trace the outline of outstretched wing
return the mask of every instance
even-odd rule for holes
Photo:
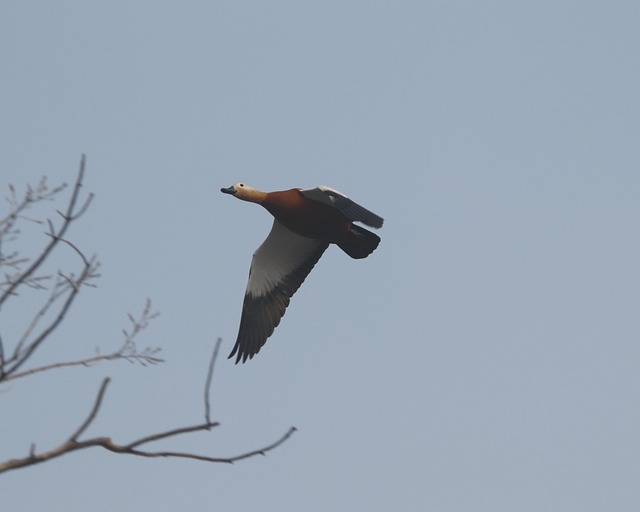
[[[327,248],[328,244],[298,235],[286,228],[275,219],[272,228],[268,236],[253,255],[247,288],[245,294],[238,336],[234,347],[229,357],[236,355],[236,363],[250,359],[259,352],[280,321],[292,297]]]
[[[376,228],[382,227],[384,219],[356,203],[340,192],[328,186],[319,186],[312,189],[304,189],[300,191],[307,198],[326,204],[335,208],[342,212],[346,217],[353,221],[357,221]]]

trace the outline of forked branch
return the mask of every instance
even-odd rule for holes
[[[221,424],[209,420],[210,410],[209,397],[214,368],[221,341],[218,337],[208,369],[205,388],[205,410],[206,422],[164,431],[145,436],[124,444],[117,443],[108,437],[96,437],[83,440],[79,439],[89,428],[98,415],[111,378],[105,378],[102,382],[89,414],[67,440],[54,449],[38,453],[32,444],[28,455],[22,458],[12,459],[0,464],[0,473],[41,463],[78,450],[94,447],[101,447],[112,452],[150,458],[183,458],[215,463],[232,463],[259,455],[265,455],[289,439],[296,429],[292,427],[276,441],[262,448],[245,452],[231,457],[217,457],[190,452],[140,449],[144,445],[186,434],[202,431],[208,431]]]
[[[82,206],[76,211],[76,207],[80,192],[83,185],[86,157],[82,155],[79,172],[75,182],[72,195],[67,207],[66,212],[57,212],[62,216],[63,222],[58,230],[53,230],[51,234],[51,240],[39,256],[33,263],[9,282],[6,289],[4,289],[0,295],[0,307],[10,296],[14,295],[18,287],[27,283],[31,275],[38,270],[47,259],[49,255],[63,238],[70,224],[84,213],[89,206],[93,198],[93,194],[90,193]]]
[[[11,268],[12,272],[4,272],[4,281],[0,282],[0,310],[9,297],[14,297],[21,286],[39,290],[45,290],[47,281],[51,280],[52,275],[36,275],[60,242],[67,245],[81,258],[83,265],[78,275],[70,274],[59,271],[48,298],[35,314],[11,349],[6,346],[4,340],[0,339],[0,382],[10,379],[31,357],[34,353],[63,321],[82,287],[98,276],[99,263],[95,257],[87,258],[73,243],[63,238],[71,223],[76,220],[85,212],[93,198],[93,194],[89,194],[83,205],[78,209],[78,201],[83,182],[86,161],[83,154],[73,191],[64,213],[58,211],[62,218],[61,226],[56,229],[52,221],[47,219],[49,241],[36,258],[29,265],[30,259],[19,255],[16,250],[9,254],[4,254],[4,243],[15,239],[21,231],[16,224],[20,219],[26,219],[41,225],[46,222],[25,217],[24,212],[33,204],[39,201],[51,199],[63,189],[65,185],[50,189],[47,185],[46,178],[42,178],[36,187],[28,187],[23,199],[19,201],[14,188],[10,184],[10,213],[0,220],[0,267]]]

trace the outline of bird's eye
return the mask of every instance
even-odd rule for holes
[[[244,187],[244,184],[242,183],[239,184],[240,187]]]

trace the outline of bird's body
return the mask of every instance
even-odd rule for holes
[[[312,189],[292,189],[267,193],[259,191],[242,183],[220,190],[243,200],[260,204],[274,216],[273,227],[267,238],[254,254],[244,301],[238,337],[230,358],[237,354],[236,363],[251,358],[259,351],[280,321],[289,303],[290,298],[297,290],[329,244],[335,244],[352,257],[358,259],[366,257],[378,247],[380,239],[377,235],[353,223],[358,220],[375,227],[382,227],[383,219],[355,203],[339,192],[328,187],[319,187]]]
[[[337,210],[325,204],[309,199],[302,195],[300,189],[292,189],[284,191],[270,193],[262,204],[279,222],[292,231],[302,236],[330,243],[336,243],[343,238],[348,235],[351,222]]]

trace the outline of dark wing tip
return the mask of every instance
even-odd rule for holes
[[[268,295],[261,297],[253,297],[249,294],[245,295],[239,331],[237,339],[233,349],[228,358],[232,358],[236,354],[236,365],[240,362],[244,363],[258,353],[279,324],[285,313],[291,297],[295,291],[285,285],[274,289]]]
[[[244,363],[249,357],[249,359],[253,357],[253,354],[249,355],[248,353],[243,353],[240,349],[239,339],[234,346],[233,349],[227,358],[228,359],[234,358],[232,357],[237,354],[235,363],[236,365],[240,362]]]

